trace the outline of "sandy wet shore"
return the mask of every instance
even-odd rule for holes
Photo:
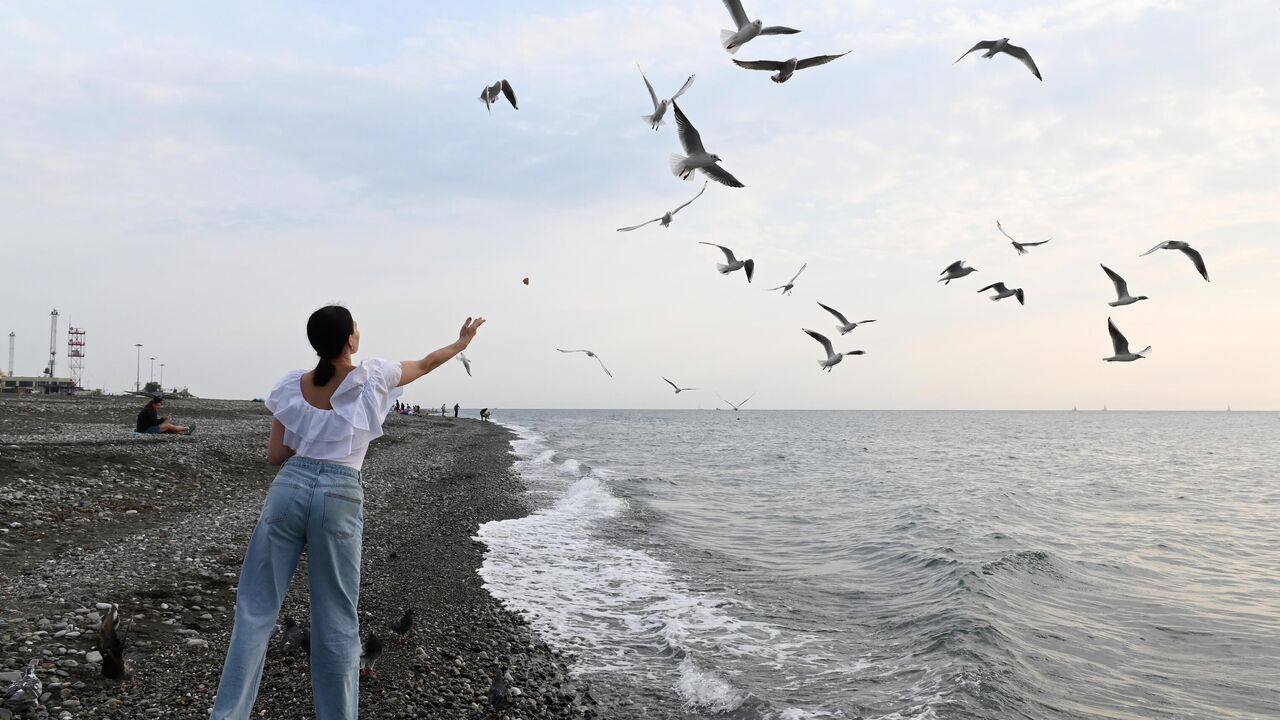
[[[213,697],[233,619],[234,591],[243,551],[275,469],[262,462],[270,417],[261,405],[232,401],[172,401],[166,412],[199,425],[194,437],[131,436],[137,398],[68,399],[0,398],[0,671],[2,680],[36,657],[48,692],[41,718],[205,718]],[[597,713],[589,689],[569,675],[565,662],[485,592],[476,573],[484,549],[472,540],[479,523],[526,514],[520,481],[511,471],[508,430],[473,420],[393,417],[365,463],[366,497],[361,612],[362,626],[388,638],[387,626],[408,603],[417,609],[417,628],[408,646],[390,645],[378,665],[379,677],[362,682],[361,713],[368,718],[457,718],[490,716],[484,700],[493,667],[506,663],[520,690],[518,717],[593,717]],[[272,646],[256,708],[266,718],[311,718],[310,680],[300,657],[280,657]],[[123,617],[130,618],[135,685],[121,688],[101,677],[93,652],[102,603],[119,603]],[[306,619],[305,557],[282,612]]]

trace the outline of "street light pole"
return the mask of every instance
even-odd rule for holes
[[[139,392],[141,388],[140,379],[140,351],[143,346],[139,342],[135,346],[137,352],[136,369],[135,390]]]
[[[150,357],[150,375],[149,382],[152,383],[155,381],[155,357]]]
[[[160,363],[160,382],[161,388],[163,391],[163,378],[165,363]]]

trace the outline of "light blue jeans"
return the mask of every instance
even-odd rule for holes
[[[357,613],[360,579],[363,520],[363,493],[360,473],[352,468],[294,456],[283,466],[270,487],[261,514],[248,545],[237,591],[234,627],[210,720],[248,720],[256,697],[268,646],[279,612],[304,546],[308,551],[311,628],[311,674],[317,720],[356,720],[358,712],[359,623]]]

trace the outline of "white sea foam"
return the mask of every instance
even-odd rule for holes
[[[677,688],[686,708],[703,710],[718,713],[728,712],[737,709],[743,702],[746,695],[715,673],[701,668],[690,658],[685,658],[679,665],[679,680]]]

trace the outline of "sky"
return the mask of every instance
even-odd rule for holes
[[[489,318],[469,351],[474,378],[452,362],[407,389],[410,402],[481,407],[711,408],[723,396],[770,408],[1058,409],[1280,409],[1280,232],[1279,12],[1273,3],[1124,0],[905,2],[748,0],[748,13],[804,32],[752,40],[736,57],[771,60],[852,51],[781,85],[733,65],[717,39],[730,17],[716,0],[477,2],[220,3],[203,7],[156,2],[0,3],[0,335],[16,332],[18,374],[37,374],[47,359],[48,311],[60,310],[59,375],[68,323],[87,329],[86,387],[131,390],[139,342],[145,383],[150,356],[165,364],[165,380],[205,397],[263,397],[286,371],[315,363],[304,333],[307,314],[330,301],[348,305],[362,330],[362,356],[412,359],[452,341],[467,315]],[[669,227],[614,232],[680,205],[703,185],[673,177],[667,159],[680,149],[673,123],[654,133],[640,118],[651,110],[637,62],[663,97],[697,74],[680,106],[743,189],[713,185]],[[819,301],[873,323],[837,340],[837,348],[867,351],[823,374],[820,348],[801,328],[838,335]],[[1008,56],[952,62],[978,40],[1007,37],[1033,53],[1044,83]],[[755,283],[715,273],[720,252],[697,241],[723,244],[756,261]],[[1179,252],[1138,255],[1163,240],[1186,240],[1203,253],[1213,282],[1205,283]],[[1108,364],[1107,316],[1151,359]],[[478,103],[480,88],[504,77],[515,86],[521,109]],[[1151,300],[1116,309],[1103,262]],[[1028,304],[986,301],[977,289],[996,280],[1025,288]],[[1053,241],[1019,257],[994,227],[998,219],[1017,239]],[[945,287],[934,279],[957,258],[979,271]],[[615,374],[608,379],[590,359],[555,348],[593,348]],[[791,297],[763,292],[788,279],[808,262]],[[660,377],[700,389],[676,397]]]

